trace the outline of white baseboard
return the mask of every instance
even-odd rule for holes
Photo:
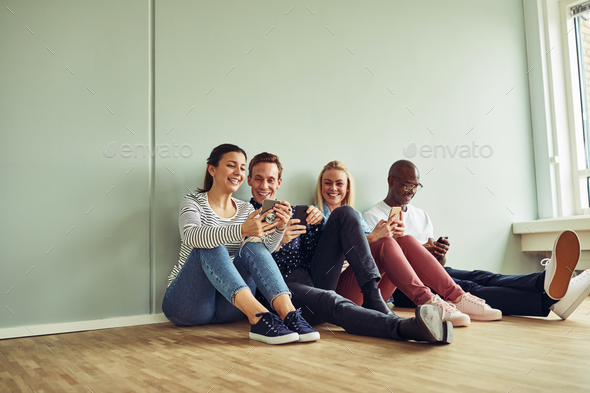
[[[111,318],[96,320],[70,322],[50,324],[20,326],[8,328],[0,328],[0,339],[4,339],[54,334],[75,332],[120,327],[169,322],[162,312],[158,314],[151,314],[132,316]]]

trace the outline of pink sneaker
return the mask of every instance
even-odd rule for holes
[[[470,316],[472,320],[487,321],[501,320],[502,314],[501,310],[491,308],[490,306],[486,304],[484,300],[477,297],[467,292],[462,296],[460,301],[456,303],[452,302],[452,304],[460,311]]]
[[[441,315],[442,321],[449,321],[454,327],[463,326],[468,326],[471,321],[469,315],[467,315],[458,310],[453,304],[446,302],[441,298],[438,295],[432,296],[431,303],[430,303],[438,308]]]

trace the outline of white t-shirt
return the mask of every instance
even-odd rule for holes
[[[429,238],[434,238],[433,231],[433,225],[427,213],[421,209],[407,204],[407,211],[402,213],[403,220],[406,228],[405,235],[413,236],[416,239],[422,244],[426,244]],[[383,201],[381,201],[362,215],[369,226],[374,228],[379,221],[388,219],[391,207]]]

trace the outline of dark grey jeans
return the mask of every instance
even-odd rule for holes
[[[300,308],[306,321],[312,325],[316,325],[327,322],[342,327],[350,334],[402,340],[397,335],[398,324],[403,318],[393,315],[387,315],[373,310],[362,308],[351,301],[337,294],[332,290],[328,290],[317,288],[309,274],[304,269],[300,268],[292,272],[285,281],[292,293],[292,301],[295,307]]]
[[[345,258],[353,270],[360,286],[372,279],[379,280],[380,274],[373,258],[358,216],[351,206],[343,206],[334,210],[328,219],[309,267],[296,269],[284,280],[292,293],[292,299],[294,306],[301,309],[304,317],[312,326],[327,322],[341,327],[351,334],[384,338],[400,339],[397,334],[397,327],[402,318],[395,315],[386,315],[379,312],[361,307],[334,292],[337,284]]]
[[[358,216],[354,209],[349,206],[342,206],[334,210],[330,215],[324,228],[319,242],[309,267],[309,272],[315,287],[330,290],[335,290],[339,279],[344,260],[348,261],[356,277],[360,288],[371,279],[380,280],[380,274],[372,255]]]

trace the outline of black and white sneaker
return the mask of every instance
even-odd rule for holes
[[[301,309],[297,309],[296,311],[289,312],[285,318],[284,321],[285,326],[290,330],[299,333],[299,342],[309,342],[319,340],[320,336],[319,332],[315,331],[301,315]]]
[[[261,316],[261,318],[256,324],[252,325],[249,334],[250,339],[262,342],[268,344],[281,344],[299,341],[299,334],[288,329],[279,317],[269,312],[260,313],[255,316]]]

